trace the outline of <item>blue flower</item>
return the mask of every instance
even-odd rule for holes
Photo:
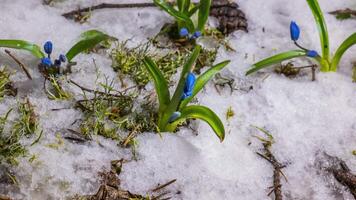
[[[45,65],[47,67],[51,67],[53,64],[50,58],[45,57],[41,59],[41,64]]]
[[[315,57],[319,56],[318,53],[314,50],[308,50],[307,52],[307,56],[310,57],[314,58]]]
[[[299,39],[300,34],[300,30],[297,24],[293,21],[291,21],[290,26],[290,30],[291,40],[296,41]]]
[[[196,39],[200,37],[202,35],[200,31],[196,31],[196,33],[195,31],[192,37],[192,39]]]
[[[53,45],[51,41],[47,41],[44,45],[44,50],[48,55],[48,57],[50,57],[50,53],[51,55],[53,49]]]
[[[179,34],[181,37],[185,37],[189,35],[189,33],[187,29],[188,28],[181,28],[179,32]]]
[[[173,113],[168,120],[169,123],[172,123],[173,122],[181,116],[181,113],[178,111],[177,111]]]
[[[189,72],[186,79],[185,83],[184,90],[182,97],[182,101],[183,100],[191,96],[192,95],[196,80],[196,79],[195,75],[191,72]]]
[[[59,59],[61,62],[66,62],[66,56],[62,54],[60,54]]]

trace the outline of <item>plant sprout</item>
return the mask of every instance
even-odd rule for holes
[[[308,57],[312,58],[319,63],[321,68],[320,70],[324,72],[337,71],[340,60],[344,53],[348,49],[356,43],[356,33],[354,33],[347,38],[338,48],[333,56],[330,55],[329,48],[329,40],[327,28],[322,11],[317,0],[306,0],[314,16],[316,23],[318,29],[321,47],[321,54],[319,55],[315,50],[311,50],[303,47],[296,42],[299,38],[300,31],[299,27],[295,22],[291,21],[290,27],[291,39],[294,43],[299,49],[280,53],[271,57],[262,60],[254,64],[251,69],[246,72],[246,75],[248,75],[274,64],[279,63],[286,60],[298,57]]]
[[[190,39],[196,39],[201,36],[204,31],[204,28],[208,18],[210,10],[211,0],[202,0],[197,4],[191,3],[191,0],[177,0],[176,4],[178,4],[176,8],[169,3],[165,0],[154,0],[154,3],[170,15],[175,18],[178,28],[180,37],[186,37]],[[195,24],[193,21],[192,16],[198,12],[198,20]]]
[[[198,44],[194,49],[190,57],[183,67],[179,81],[175,91],[171,98],[167,82],[162,73],[154,61],[148,57],[145,57],[144,64],[147,70],[153,79],[159,103],[157,127],[159,132],[171,132],[175,131],[178,125],[190,118],[198,118],[208,123],[222,142],[224,140],[225,134],[224,126],[218,116],[210,109],[206,107],[198,105],[194,105],[186,106],[198,93],[211,78],[228,64],[231,61],[224,61],[212,67],[197,78],[195,76],[192,72],[193,68],[201,49],[201,48]]]
[[[45,54],[43,53],[38,45],[22,40],[0,40],[0,47],[4,47],[25,50],[30,52],[34,56],[39,59],[41,59],[41,63],[42,67],[47,73],[55,75],[59,74],[59,68],[61,64],[66,61],[69,63],[73,60],[73,58],[79,54],[88,50],[94,47],[98,44],[102,42],[113,38],[99,31],[95,30],[88,30],[90,31],[83,32],[80,36],[80,40],[73,46],[69,50],[65,55],[60,55],[58,59],[57,59],[52,62],[51,57],[52,52],[53,48],[53,45],[51,41],[47,41],[44,45]],[[46,52],[47,58],[45,55]]]

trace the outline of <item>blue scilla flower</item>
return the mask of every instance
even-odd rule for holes
[[[195,75],[191,72],[189,72],[186,79],[185,83],[184,90],[182,97],[182,101],[183,100],[191,96],[192,95],[196,80],[196,79]]]
[[[187,28],[181,28],[179,32],[179,34],[181,37],[185,37],[189,35],[189,30],[188,32]]]
[[[173,122],[181,116],[181,113],[178,111],[177,111],[173,113],[170,117],[168,121],[170,123],[172,123]]]
[[[194,32],[194,34],[192,35],[192,39],[196,39],[200,37],[202,35],[200,31],[198,31]]]
[[[53,49],[53,45],[51,41],[47,41],[44,45],[44,50],[48,55],[48,57],[50,57],[50,53],[51,55]]]
[[[300,30],[298,25],[293,21],[291,21],[290,26],[290,30],[291,40],[296,41],[299,39],[300,34]]]
[[[62,54],[60,54],[59,59],[61,62],[66,62],[66,56]]]
[[[50,58],[45,57],[41,59],[41,64],[45,65],[47,67],[51,67],[53,64]]]
[[[307,52],[307,56],[310,57],[314,58],[318,56],[318,53],[314,50],[308,50]]]

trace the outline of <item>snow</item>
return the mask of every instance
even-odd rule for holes
[[[352,169],[356,164],[355,156],[350,153],[356,148],[356,105],[355,100],[356,88],[351,79],[352,57],[356,52],[355,47],[346,53],[341,62],[339,73],[317,73],[317,81],[310,82],[310,74],[292,79],[274,74],[256,74],[249,77],[244,76],[245,71],[256,61],[277,52],[293,49],[293,45],[289,38],[289,22],[294,19],[301,27],[301,43],[305,46],[320,51],[318,35],[312,15],[305,0],[291,1],[275,0],[263,1],[237,1],[247,16],[249,25],[249,33],[237,32],[230,36],[230,42],[237,52],[225,52],[223,48],[219,50],[217,62],[227,59],[233,60],[223,74],[234,76],[239,86],[254,87],[250,92],[236,91],[231,95],[227,88],[219,95],[211,82],[199,96],[199,103],[213,109],[223,120],[227,134],[224,142],[220,143],[208,125],[201,121],[194,122],[192,127],[199,135],[194,134],[191,129],[183,128],[176,134],[165,133],[161,139],[157,134],[145,133],[139,136],[138,161],[125,162],[121,177],[122,187],[131,191],[145,194],[157,184],[177,179],[169,188],[182,194],[175,194],[172,199],[242,199],[246,200],[273,199],[267,195],[272,184],[272,165],[255,154],[263,149],[261,143],[254,135],[264,136],[250,125],[264,127],[273,135],[275,142],[272,147],[272,151],[279,160],[287,165],[283,170],[289,182],[283,181],[282,189],[286,199],[298,200],[302,199],[319,200],[353,199],[347,190],[323,174],[317,166],[318,154],[324,151],[331,155],[341,157]],[[28,81],[16,64],[3,53],[0,56],[0,64],[9,65],[20,72],[11,77],[20,90],[19,98],[7,97],[0,104],[0,114],[15,106],[16,100],[28,95],[40,118],[40,122],[44,135],[38,144],[30,148],[30,153],[39,156],[32,164],[25,157],[19,166],[12,169],[18,177],[19,184],[18,188],[0,183],[0,194],[8,195],[16,199],[63,199],[71,195],[94,193],[99,186],[98,172],[111,166],[109,161],[122,158],[130,159],[131,151],[118,147],[115,142],[99,137],[85,144],[74,144],[65,140],[63,145],[58,150],[46,147],[49,143],[56,143],[56,134],[70,128],[73,121],[82,117],[81,112],[71,109],[53,111],[49,109],[73,106],[70,102],[52,101],[47,98],[42,89],[41,75],[37,71],[36,65],[38,61],[28,53],[11,50],[30,67],[35,80]],[[52,7],[44,6],[37,0],[3,0],[0,7],[0,38],[19,38],[41,44],[48,40],[54,41],[54,54],[64,53],[68,49],[83,31],[94,28],[101,30],[122,40],[132,39],[132,43],[139,43],[156,34],[164,23],[172,19],[165,14],[153,8],[118,10],[106,10],[94,11],[88,23],[82,25],[66,19],[59,15],[78,6],[82,7],[104,2],[100,0],[65,1]],[[104,54],[79,55],[75,60],[79,63],[69,77],[85,87],[95,88],[96,71],[91,58],[95,58],[102,79],[105,75],[115,78],[110,59]],[[333,16],[326,14],[332,53],[341,42],[355,30],[356,20],[337,21]],[[319,0],[321,7],[325,12],[341,8],[356,6],[352,0],[335,1]],[[234,117],[227,121],[224,116],[230,105],[235,113]],[[76,97],[80,97],[80,89],[70,86]],[[295,62],[304,64],[309,61]],[[124,2],[136,2],[132,0]]]

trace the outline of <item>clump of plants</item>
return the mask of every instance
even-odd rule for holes
[[[147,43],[131,48],[127,47],[127,41],[117,43],[116,47],[111,51],[112,65],[113,69],[122,73],[129,76],[138,86],[143,86],[147,84],[150,80],[149,73],[144,69],[143,64],[143,60],[145,56],[149,56],[156,62],[164,77],[169,84],[171,82],[171,78],[184,63],[188,58],[191,52],[190,50],[181,49],[181,50],[168,50],[164,52],[155,51],[151,47],[153,41],[148,41]],[[212,50],[201,50],[204,52],[199,55],[197,63],[195,68],[195,72],[200,73],[201,68],[212,65],[216,58],[217,50],[216,49]]]
[[[224,140],[225,134],[224,126],[218,116],[210,109],[206,107],[198,105],[193,105],[187,106],[190,101],[195,97],[209,80],[229,63],[229,61],[222,62],[212,67],[202,74],[196,79],[193,69],[201,50],[201,48],[198,44],[194,49],[191,55],[184,65],[180,77],[177,87],[172,97],[171,97],[168,84],[156,63],[150,57],[145,57],[144,62],[146,68],[153,80],[158,98],[159,105],[157,123],[158,132],[172,132],[176,130],[177,126],[181,124],[190,118],[198,118],[208,123],[222,142]]]
[[[13,165],[17,165],[18,163],[17,158],[21,156],[25,156],[27,153],[26,145],[21,143],[21,139],[25,137],[28,138],[36,134],[40,135],[38,137],[31,145],[35,144],[40,138],[42,133],[39,128],[39,124],[38,119],[31,104],[27,98],[24,102],[19,103],[18,112],[19,110],[19,117],[12,123],[11,129],[7,127],[8,119],[10,112],[11,114],[12,109],[9,110],[4,116],[0,117],[0,164],[4,162]]]
[[[18,91],[14,88],[10,79],[10,74],[5,67],[0,67],[0,101],[5,97],[3,96],[8,95],[15,96],[17,92]]]
[[[319,36],[322,50],[321,54],[314,50],[309,49],[304,47],[297,42],[299,38],[300,34],[300,28],[295,22],[291,21],[290,27],[291,39],[294,43],[299,49],[290,51],[284,52],[262,60],[254,64],[251,69],[246,72],[246,75],[248,75],[274,64],[279,63],[286,60],[299,57],[307,57],[311,58],[319,64],[321,71],[326,72],[333,71],[337,71],[339,64],[341,58],[347,49],[348,49],[356,43],[356,33],[349,36],[338,48],[335,53],[331,57],[329,50],[329,40],[327,28],[324,17],[317,0],[307,0],[309,6],[314,16],[319,33]]]
[[[171,4],[164,0],[154,0],[154,3],[171,16],[175,18],[176,22],[174,28],[169,31],[169,35],[173,38],[184,38],[190,40],[196,39],[202,35],[204,31],[205,25],[208,19],[211,5],[211,0],[205,0],[198,2],[200,3],[195,4],[189,0],[177,0],[176,3],[177,7],[175,7]],[[194,20],[194,16],[197,14],[198,16],[197,21]]]

